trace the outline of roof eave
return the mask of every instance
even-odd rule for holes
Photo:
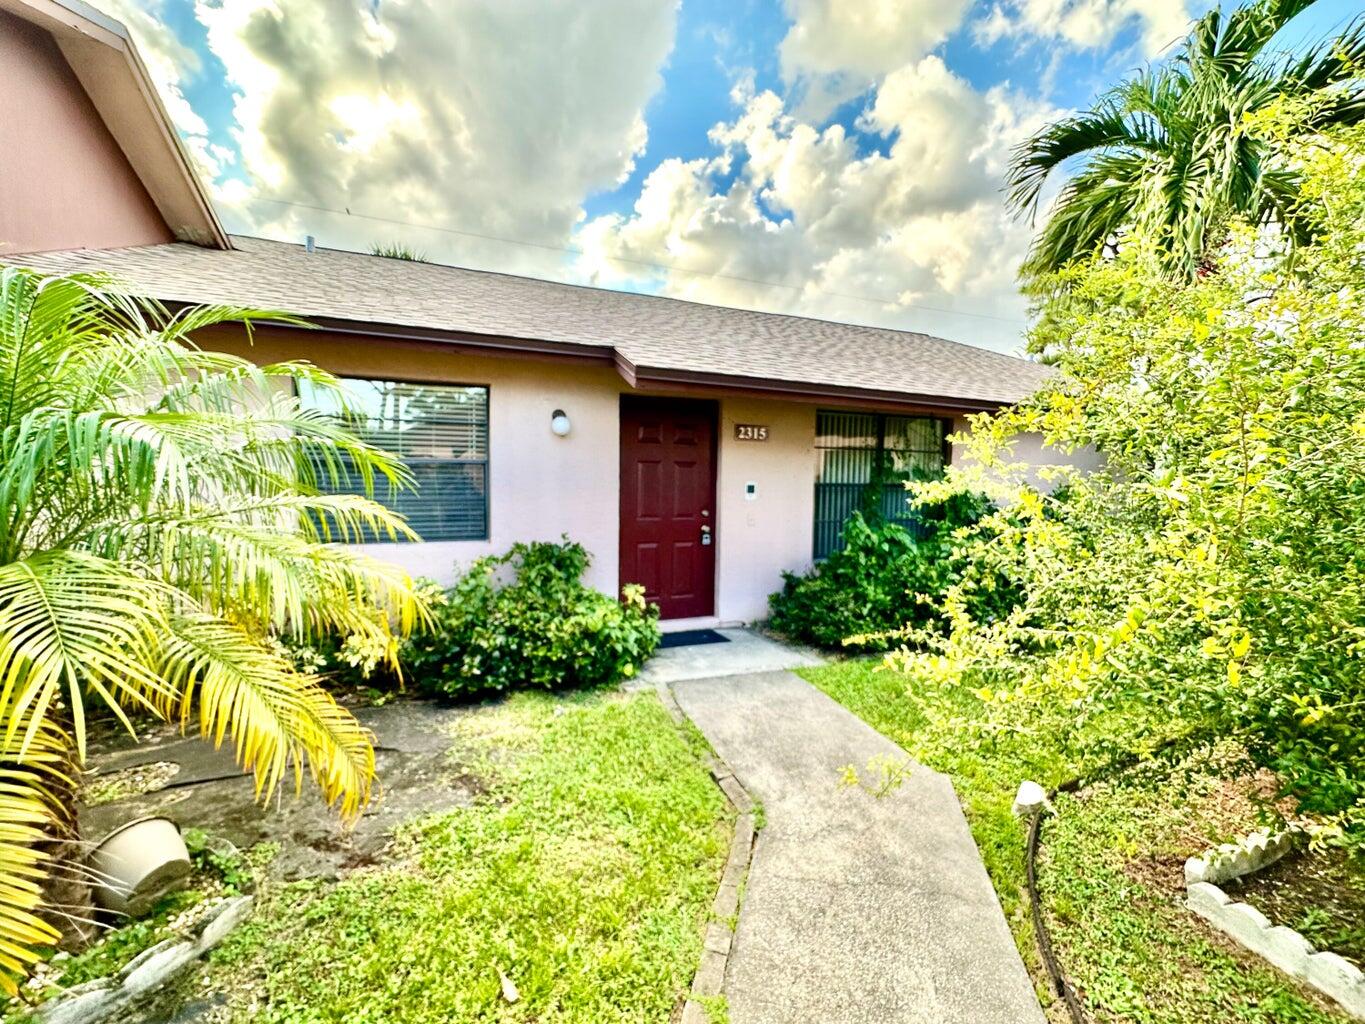
[[[290,330],[316,330],[334,335],[375,338],[408,346],[478,355],[514,355],[519,357],[611,365],[629,386],[640,390],[711,391],[765,398],[850,404],[893,411],[909,411],[948,415],[996,411],[1012,403],[999,400],[892,391],[787,380],[643,366],[637,366],[610,344],[591,345],[453,330],[439,330],[331,317],[305,316],[306,324],[266,321],[261,327]],[[172,309],[186,304],[167,302]]]
[[[373,321],[362,321],[333,317],[304,315],[302,323],[260,321],[261,326],[299,330],[318,330],[335,335],[373,338],[413,346],[480,355],[511,354],[527,357],[611,364],[616,350],[609,344],[593,345],[478,333],[458,330],[414,327]],[[179,309],[192,304],[178,301],[167,301],[168,308]]]
[[[230,250],[232,246],[190,157],[158,95],[147,70],[125,26],[79,0],[0,0],[1,9],[50,33],[105,124],[147,190],[163,219],[177,239],[204,247]]]
[[[696,391],[715,390],[754,396],[814,402],[846,403],[882,409],[951,414],[960,414],[996,411],[1013,403],[1007,401],[926,393],[905,392],[769,378],[633,365],[618,353],[616,361],[618,370],[631,386],[640,389],[655,389]]]

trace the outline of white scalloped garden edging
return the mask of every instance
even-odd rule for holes
[[[1198,858],[1188,858],[1184,870],[1187,886],[1198,882],[1218,885],[1268,867],[1286,855],[1293,847],[1294,833],[1286,830],[1273,836],[1264,830],[1251,833],[1238,843],[1223,844]]]
[[[1184,867],[1187,887],[1186,907],[1215,927],[1283,971],[1334,1000],[1355,1017],[1365,1021],[1365,973],[1336,953],[1316,950],[1304,936],[1288,926],[1275,925],[1259,911],[1245,902],[1234,902],[1218,885],[1254,872],[1277,861],[1292,848],[1293,834],[1286,831],[1273,836],[1257,831],[1238,844],[1225,844],[1199,858],[1190,858]]]

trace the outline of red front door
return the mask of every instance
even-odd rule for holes
[[[659,605],[663,619],[708,616],[714,614],[716,405],[710,402],[623,396],[621,410],[620,584],[643,584],[647,599]]]

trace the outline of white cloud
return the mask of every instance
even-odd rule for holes
[[[1194,15],[1187,0],[999,0],[973,27],[974,39],[988,46],[1002,39],[1039,40],[1065,43],[1076,49],[1096,49],[1109,46],[1120,33],[1130,28],[1137,28],[1143,56],[1154,56],[1185,35]]]
[[[920,57],[943,41],[959,24],[969,0],[783,0],[793,24],[781,44],[780,53],[784,74],[790,79],[798,74],[852,72],[873,79]]]
[[[802,112],[818,121],[837,105],[865,91],[882,76],[929,53],[958,27],[971,0],[782,0],[792,24],[779,49],[783,78],[789,83],[800,83],[803,94]]]
[[[891,72],[881,83],[857,127],[886,141],[886,151],[862,154],[840,124],[820,129],[792,114],[781,98],[769,91],[750,96],[736,118],[711,131],[718,155],[709,159],[664,161],[646,180],[632,214],[599,217],[582,226],[577,239],[586,252],[578,267],[589,278],[607,285],[654,283],[667,294],[709,301],[920,329],[1009,350],[1019,347],[1022,324],[933,311],[929,308],[1022,319],[1023,305],[1015,287],[1015,272],[1031,232],[1006,214],[999,191],[1010,146],[1058,112],[1004,84],[980,94],[932,55]],[[679,269],[642,271],[637,262],[669,264]]]
[[[198,0],[197,14],[232,87],[239,170],[216,182],[219,205],[232,229],[361,249],[376,241],[403,241],[439,260],[645,289],[710,301],[918,329],[1011,350],[1019,346],[1024,308],[1013,277],[1031,231],[1005,214],[1000,189],[1009,147],[1057,112],[1006,83],[980,93],[927,52],[960,22],[964,0],[940,4],[786,1],[795,21],[782,49],[788,96],[756,91],[752,73],[736,75],[734,118],[712,129],[713,156],[696,160],[664,159],[649,173],[631,212],[583,221],[583,199],[627,180],[648,138],[643,110],[658,87],[675,28],[675,0],[595,0],[594,4],[490,4],[475,0],[386,0],[382,5],[327,0]],[[179,111],[180,83],[198,70],[190,53],[151,16],[138,31],[145,51],[159,56],[158,82]],[[273,204],[271,198],[545,244],[545,251]],[[834,96],[852,81],[869,96],[855,131],[823,123],[810,95]],[[202,122],[180,111],[200,159],[215,172],[235,155],[207,142]],[[568,242],[585,250],[572,265],[554,248]]]
[[[230,227],[295,239],[314,233],[321,244],[364,249],[378,241],[404,241],[437,259],[553,273],[564,258],[535,249],[280,205],[278,200],[551,245],[563,244],[578,220],[585,197],[625,180],[648,139],[642,110],[661,83],[659,70],[673,43],[676,0],[595,0],[591,3],[488,3],[477,0],[390,0],[376,5],[337,0],[198,0],[197,14],[236,94],[233,115],[243,174],[249,185],[225,184],[218,195]]]

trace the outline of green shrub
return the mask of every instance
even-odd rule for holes
[[[959,528],[977,522],[989,509],[987,501],[976,495],[960,493],[948,501],[921,509],[922,535],[918,537],[896,523],[869,518],[861,512],[853,513],[843,530],[844,545],[804,575],[784,573],[784,589],[770,596],[771,626],[786,635],[822,647],[868,651],[885,650],[903,643],[907,630],[934,626],[938,617],[931,604],[917,596],[939,599],[959,577],[951,535]]]
[[[641,587],[627,587],[623,602],[617,602],[581,582],[590,560],[583,546],[566,540],[562,543],[516,544],[506,555],[478,559],[434,607],[432,628],[407,640],[401,658],[408,677],[422,690],[453,696],[532,688],[553,688],[600,685],[631,676],[658,645],[657,608],[646,605]]]

